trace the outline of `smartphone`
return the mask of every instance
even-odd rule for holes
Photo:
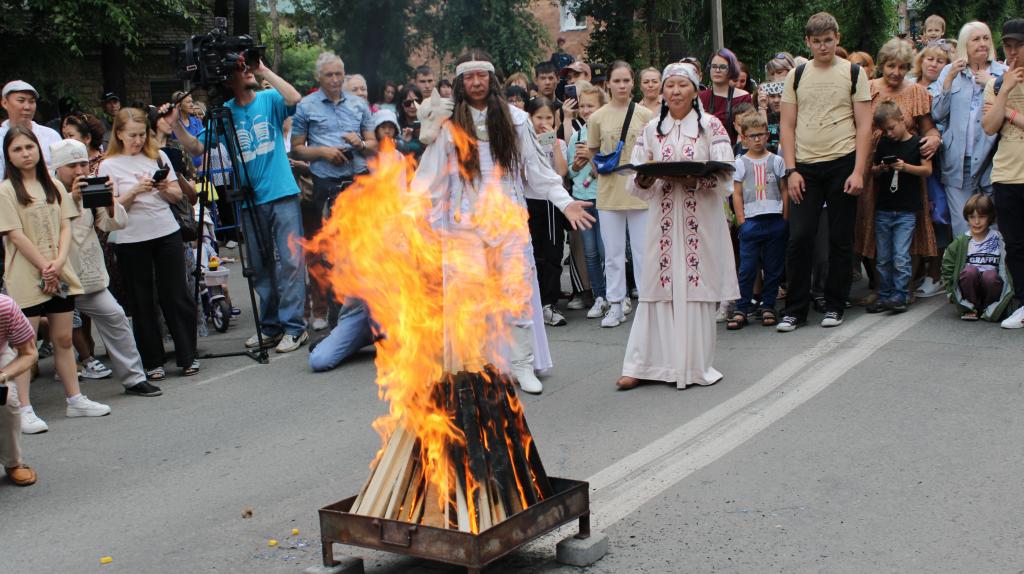
[[[151,179],[154,184],[161,182],[168,177],[170,169],[165,167],[166,168],[159,169],[154,173]]]
[[[0,406],[7,404],[8,386],[0,386]]]
[[[351,149],[341,148],[339,148],[343,156],[346,160],[347,161],[352,161],[353,159],[353,155]]]
[[[538,140],[541,145],[547,147],[552,146],[555,142],[557,137],[556,133],[552,131],[538,134]]]
[[[888,164],[894,164],[898,161],[899,161],[897,157],[893,155],[889,155],[887,156],[883,156],[881,159],[883,163]]]
[[[565,85],[564,92],[564,100],[577,100],[578,98],[577,89],[575,85]]]
[[[106,176],[102,177],[90,177],[84,179],[86,185],[81,192],[83,208],[90,208],[105,207],[113,205],[113,195],[112,190],[108,188],[109,182],[109,177]]]

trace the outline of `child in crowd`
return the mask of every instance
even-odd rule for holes
[[[877,265],[880,281],[879,299],[867,307],[867,313],[877,313],[889,310],[894,314],[906,311],[912,270],[910,250],[918,211],[922,210],[921,199],[923,180],[932,174],[931,160],[921,158],[920,139],[907,131],[900,107],[894,101],[885,101],[878,105],[874,114],[875,127],[884,133],[878,144],[872,167],[877,192],[875,222]]]
[[[738,136],[734,148],[734,155],[738,156],[746,153],[747,149],[741,136],[742,122],[746,115],[758,113],[758,111],[751,102],[744,102],[737,105],[734,110],[733,123],[734,129]]]
[[[942,267],[942,278],[950,300],[960,309],[962,321],[976,321],[980,318],[989,321],[999,321],[1011,303],[1014,294],[1011,280],[1006,266],[1004,241],[999,232],[990,228],[995,222],[995,208],[992,199],[983,194],[974,194],[967,201],[962,213],[969,226],[968,232],[955,238],[945,251]]]
[[[375,138],[380,144],[386,140],[390,140],[396,147],[393,151],[395,159],[401,164],[403,156],[397,149],[397,138],[400,130],[398,124],[397,115],[389,109],[383,109],[373,114],[372,118],[374,127]]]
[[[946,33],[946,22],[942,17],[936,14],[934,14],[927,17],[925,21],[925,31],[923,39],[925,44],[944,38]]]
[[[758,270],[763,268],[764,276],[759,314],[764,327],[777,325],[775,306],[778,289],[784,269],[787,237],[787,195],[780,184],[785,174],[785,164],[781,157],[767,150],[768,126],[763,116],[756,112],[743,116],[740,133],[748,152],[737,158],[732,199],[737,221],[740,247],[739,283],[740,297],[736,303],[735,311],[727,323],[727,329],[736,330],[745,326],[752,311],[753,289]]]
[[[594,303],[586,315],[589,319],[601,319],[610,308],[610,304],[607,300],[604,266],[605,254],[600,232],[600,223],[599,218],[590,229],[580,230],[584,247],[584,257],[594,299]],[[571,136],[568,149],[569,174],[573,182],[572,194],[575,199],[593,202],[597,200],[597,175],[594,171],[587,145],[588,132],[585,124]],[[586,122],[595,111],[606,104],[605,91],[579,80],[576,84],[578,92],[578,110],[580,118]],[[598,219],[597,207],[592,205],[587,211]],[[660,71],[659,73],[659,98],[660,96]]]
[[[784,81],[767,82],[761,85],[761,93],[763,94],[765,102],[762,108],[765,112],[765,116],[768,133],[768,139],[766,143],[766,149],[773,154],[779,154],[780,131],[780,124],[782,101],[782,96],[784,89]]]
[[[566,324],[565,317],[557,310],[557,303],[561,293],[562,260],[564,249],[566,225],[563,216],[549,200],[526,197],[529,214],[529,223],[545,324],[561,327]],[[553,102],[545,97],[538,97],[529,101],[526,110],[529,114],[543,152],[558,175],[565,177],[568,172],[565,141],[557,138],[555,127],[555,108]]]

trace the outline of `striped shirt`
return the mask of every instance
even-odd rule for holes
[[[17,346],[35,339],[35,332],[28,320],[14,300],[8,296],[0,294],[0,349],[6,345]]]

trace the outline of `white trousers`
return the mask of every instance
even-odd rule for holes
[[[105,289],[98,292],[77,296],[74,302],[79,312],[90,317],[111,361],[114,372],[126,388],[138,383],[146,381],[146,376],[131,326],[123,309],[109,291]]]
[[[601,237],[605,252],[605,267],[607,298],[611,303],[619,303],[627,297],[626,258],[626,236],[628,228],[632,258],[634,279],[639,289],[643,261],[648,211],[644,210],[599,210],[598,214],[601,228]]]

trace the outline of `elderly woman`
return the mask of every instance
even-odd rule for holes
[[[912,75],[914,81],[926,88],[934,99],[942,92],[942,87],[938,80],[939,75],[945,66],[951,62],[953,50],[952,44],[944,40],[939,40],[930,43],[920,50],[915,60]]]
[[[699,92],[699,99],[705,111],[717,117],[725,127],[728,132],[731,144],[735,144],[737,135],[735,131],[733,110],[742,103],[753,103],[751,94],[745,90],[733,86],[732,82],[738,79],[740,72],[739,63],[734,53],[724,48],[713,54],[709,67],[711,86]]]
[[[941,137],[931,117],[931,98],[925,88],[919,84],[908,81],[906,77],[911,68],[915,55],[913,49],[901,39],[895,38],[883,45],[878,55],[878,67],[882,76],[871,81],[872,113],[883,101],[893,101],[899,106],[908,130],[921,138],[922,158],[931,158],[941,146]],[[866,180],[865,192],[858,198],[857,224],[855,234],[855,252],[869,259],[875,258],[874,223],[876,191],[873,187],[873,182],[870,178]],[[918,213],[911,253],[916,256],[933,257],[938,255],[927,197],[927,189],[923,184],[921,188],[923,210]],[[875,146],[882,133],[877,128],[872,136]],[[863,302],[870,304],[874,302],[873,295]]]
[[[366,79],[362,74],[351,74],[346,77],[344,87],[345,90],[368,101],[369,97],[369,92]]]
[[[691,385],[712,385],[724,377],[713,366],[715,343],[715,305],[740,296],[727,221],[721,205],[730,192],[730,174],[719,172],[714,175],[659,178],[637,175],[627,186],[631,193],[648,204],[648,214],[639,302],[627,345],[621,377],[616,384],[621,391],[635,388],[643,380],[674,383],[679,390]],[[632,150],[632,163],[691,161],[733,161],[733,153],[724,127],[716,117],[701,112],[696,97],[699,82],[695,68],[690,63],[669,64],[662,74],[663,102],[660,115],[647,124]]]
[[[984,87],[991,78],[1001,76],[1008,67],[994,60],[996,53],[990,30],[984,23],[975,21],[965,24],[960,32],[954,61],[946,66],[937,78],[942,89],[934,99],[932,114],[935,122],[945,126],[941,159],[941,177],[946,193],[954,236],[967,232],[968,226],[962,215],[964,203],[975,192],[991,193],[991,153],[996,137],[987,135],[981,126]]]

